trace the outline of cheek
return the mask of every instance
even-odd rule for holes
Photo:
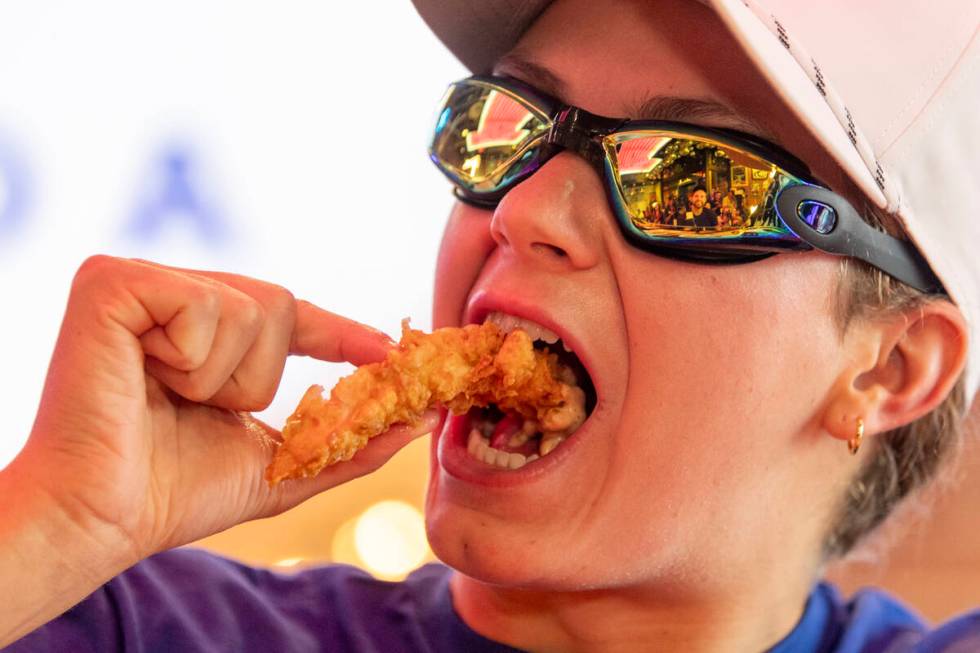
[[[645,261],[653,269],[620,276],[632,351],[645,368],[666,364],[673,366],[672,373],[690,374],[720,390],[735,383],[751,394],[762,390],[770,377],[787,374],[804,379],[814,364],[841,346],[832,315],[832,299],[835,288],[837,261],[826,255],[788,254],[745,265],[729,266],[703,266],[658,261]]]
[[[444,232],[437,260],[433,304],[433,328],[459,325],[467,296],[486,259],[495,247],[489,228],[492,212],[478,209],[457,203],[451,213]]]
[[[828,305],[837,263],[796,260],[798,271],[782,261],[774,264],[755,263],[756,268],[695,268],[668,261],[646,262],[646,269],[619,276],[629,335],[629,379],[612,463],[620,472],[607,487],[610,502],[632,519],[608,530],[623,556],[641,556],[643,549],[659,550],[688,559],[696,569],[701,553],[718,550],[743,527],[778,509],[770,494],[774,483],[790,491],[786,461],[798,459],[802,442],[815,440],[820,404],[837,372],[841,348]],[[671,279],[670,285],[650,281],[654,279]],[[759,505],[768,505],[770,512],[759,512]]]
[[[630,334],[631,360],[626,419],[647,435],[639,446],[652,448],[657,456],[669,449],[674,460],[701,465],[705,474],[715,463],[729,475],[738,475],[734,462],[787,455],[785,448],[794,446],[796,435],[815,428],[820,406],[840,367],[842,350],[830,306],[836,282],[836,261],[829,257],[789,254],[742,266],[703,267],[657,262],[659,275],[634,275],[630,278],[671,279],[671,284],[622,285]]]

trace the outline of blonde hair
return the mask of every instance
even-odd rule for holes
[[[952,457],[962,442],[966,409],[964,376],[961,375],[951,392],[937,408],[918,420],[875,437],[873,453],[850,484],[840,503],[823,545],[824,559],[841,557],[884,521],[901,501],[930,482],[944,463]],[[932,301],[948,301],[948,297],[920,292],[861,261],[844,258],[841,265],[835,318],[842,334],[854,321],[913,310]],[[896,219],[866,204],[864,214],[869,223],[893,234],[900,233]]]

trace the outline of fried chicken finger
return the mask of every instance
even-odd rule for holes
[[[473,408],[496,404],[501,410],[543,423],[554,422],[567,414],[574,394],[572,385],[561,380],[556,354],[534,349],[529,335],[518,328],[504,335],[494,323],[439,329],[430,334],[410,328],[405,320],[401,340],[383,362],[365,365],[338,382],[325,401],[321,385],[309,388],[282,431],[283,441],[266,471],[265,477],[271,486],[284,479],[314,476],[326,466],[348,460],[372,438],[397,423],[415,425],[425,410],[440,404],[459,415]]]

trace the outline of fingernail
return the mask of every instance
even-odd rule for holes
[[[395,344],[395,341],[386,333],[374,327],[367,325],[363,325],[366,330],[380,338],[384,340],[386,344]]]

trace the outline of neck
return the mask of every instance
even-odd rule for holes
[[[666,651],[688,651],[697,652],[766,650],[790,632],[801,616],[810,586],[809,580],[793,585],[782,575],[768,572],[762,582],[727,589],[718,588],[696,595],[645,588],[560,592],[523,590],[490,585],[455,572],[451,582],[454,607],[468,626],[486,637],[528,651],[558,650],[575,652]]]

